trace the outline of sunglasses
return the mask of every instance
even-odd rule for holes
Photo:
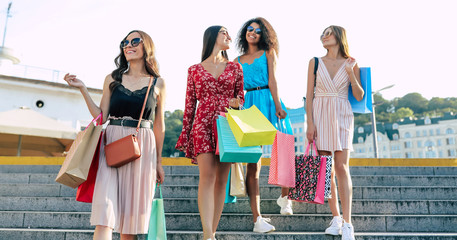
[[[325,32],[320,36],[320,39],[323,39],[329,37],[331,35],[332,35],[333,32],[330,30],[329,30]]]
[[[129,44],[130,43],[132,47],[137,47],[143,40],[140,38],[134,38],[129,41],[130,40],[125,40],[121,41],[120,46],[122,48],[126,48]]]
[[[221,33],[224,35],[229,36],[229,34],[227,30],[223,29],[222,29],[218,32]]]
[[[262,31],[260,28],[253,29],[255,28],[251,26],[248,26],[247,29],[248,32],[251,32],[255,30],[255,33],[260,35]]]

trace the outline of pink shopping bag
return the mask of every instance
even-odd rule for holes
[[[318,156],[316,147],[314,142],[313,144],[313,150],[311,154],[309,149],[311,144],[309,144],[306,150],[305,154],[298,155],[295,157],[296,165],[296,176],[295,187],[290,189],[288,196],[290,200],[319,204],[324,204],[325,185],[326,175],[326,164],[327,158],[323,156]]]
[[[274,185],[285,187],[295,187],[295,158],[294,139],[293,135],[286,134],[278,131],[274,140],[272,148],[270,166],[268,183]]]

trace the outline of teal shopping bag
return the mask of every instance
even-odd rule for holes
[[[159,194],[160,198],[156,199],[153,199],[151,211],[151,214],[149,226],[147,237],[148,240],[166,240],[167,238],[166,234],[165,215],[163,201],[162,193],[160,184],[157,184],[156,191],[159,190]]]
[[[235,139],[230,127],[226,118],[222,116],[218,116],[217,121],[217,134],[219,146],[219,154],[221,162],[236,162],[257,163],[260,158],[262,154],[261,146],[240,147]]]
[[[363,89],[365,93],[362,100],[361,101],[357,101],[353,95],[351,86],[349,86],[349,88],[348,99],[351,105],[353,113],[371,113],[373,108],[372,105],[372,97],[371,76],[371,68],[369,67],[361,67],[360,70],[360,78],[362,86]]]
[[[226,192],[225,199],[224,203],[235,203],[237,199],[235,196],[231,196],[230,193],[230,184],[231,174],[231,170],[229,173],[228,180],[226,186]]]

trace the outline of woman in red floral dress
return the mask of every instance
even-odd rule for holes
[[[231,39],[225,27],[219,26],[212,26],[205,31],[203,41],[202,62],[191,66],[188,70],[188,74],[185,107],[182,132],[175,147],[184,152],[188,158],[192,158],[192,163],[198,164],[199,170],[198,204],[203,230],[203,239],[214,239],[217,226],[221,216],[224,204],[226,184],[231,163],[221,163],[215,154],[216,146],[216,119],[220,112],[225,112],[228,107],[237,108],[244,102],[243,81],[243,74],[240,64],[229,61],[226,51],[229,47]]]

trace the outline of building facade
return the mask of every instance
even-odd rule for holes
[[[400,122],[384,124],[377,124],[378,158],[455,158],[457,155],[457,147],[456,143],[457,133],[457,115],[449,111],[443,117],[431,118],[427,117],[422,119],[415,120],[411,119],[404,119]],[[373,146],[373,136],[370,124],[363,126],[356,126],[354,130],[354,141],[353,139],[354,152],[351,153],[351,157],[358,158],[370,158],[374,157]]]

